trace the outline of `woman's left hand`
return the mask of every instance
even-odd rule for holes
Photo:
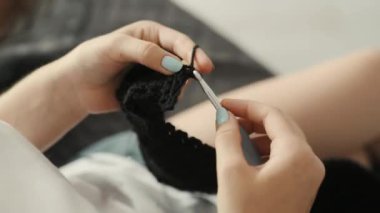
[[[179,32],[151,21],[140,21],[110,33],[85,42],[63,57],[38,69],[19,82],[0,97],[0,119],[11,125],[27,138],[37,147],[41,150],[45,150],[83,119],[90,113],[102,113],[117,110],[119,106],[115,93],[120,84],[123,69],[132,63],[139,63],[167,75],[180,70],[182,63],[178,57],[182,58],[185,63],[189,63],[194,43],[190,38]],[[207,55],[200,48],[195,55],[195,67],[200,71],[206,73],[213,69],[213,64]]]
[[[57,62],[62,62],[62,66],[67,67],[63,71],[64,75],[72,84],[75,89],[80,107],[88,113],[99,113],[112,111],[118,109],[119,105],[115,97],[115,91],[120,83],[123,68],[127,66],[131,63],[139,63],[159,72],[169,75],[178,70],[181,62],[178,57],[182,58],[185,63],[190,63],[191,53],[195,43],[186,35],[157,23],[150,21],[139,21],[110,33],[85,42],[80,45],[67,55]],[[195,56],[195,67],[200,71],[206,73],[210,72],[213,68],[212,62],[202,49],[198,49]]]

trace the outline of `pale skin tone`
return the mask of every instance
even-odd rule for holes
[[[178,56],[184,59],[184,63],[189,63],[194,42],[184,34],[156,23],[148,21],[140,21],[103,36],[93,39],[82,44],[62,58],[35,71],[3,95],[0,100],[0,118],[15,127],[37,147],[42,151],[47,149],[69,130],[89,114],[103,113],[118,110],[119,106],[115,96],[115,91],[118,86],[122,76],[122,69],[134,62],[143,64],[166,75],[171,73],[161,66],[161,59],[165,56]],[[202,72],[207,73],[213,69],[213,63],[201,49],[195,56],[195,65]]]
[[[294,121],[279,110],[256,102],[243,100],[229,99],[222,102],[223,106],[231,112],[228,121],[220,125],[216,133],[215,144],[217,159],[218,193],[218,212],[223,213],[237,212],[241,213],[260,212],[272,213],[279,212],[289,213],[298,212],[309,212],[315,198],[317,191],[324,176],[324,167],[322,163],[309,146],[302,131]],[[249,166],[242,153],[239,130],[239,123],[249,133],[258,133],[267,135],[258,145],[262,155],[269,155],[268,161],[259,166]],[[238,121],[235,116],[239,117]]]
[[[226,165],[230,156],[222,153],[226,151],[223,141],[232,141],[226,147],[235,148],[233,156],[239,156],[239,138],[236,134],[236,122],[232,115],[227,123],[219,127],[218,134],[226,127],[232,134],[223,134],[215,139],[215,113],[209,103],[201,104],[171,119],[176,125],[212,145],[216,145],[217,152],[219,191],[218,195],[220,211],[229,212],[243,212],[254,207],[252,203],[259,209],[276,212],[275,203],[291,212],[307,212],[314,198],[324,173],[322,165],[309,146],[321,157],[346,156],[358,151],[370,141],[378,138],[380,132],[377,126],[380,120],[380,99],[376,89],[380,84],[379,75],[373,67],[380,67],[377,58],[373,52],[358,54],[333,62],[291,76],[276,78],[241,88],[223,96],[261,101],[260,106],[270,112],[279,112],[270,105],[279,109],[284,113],[275,113],[277,122],[262,123],[265,119],[258,111],[252,110],[245,114],[231,101],[223,102],[224,106],[239,117],[245,118],[244,127],[257,126],[270,137],[261,147],[265,155],[269,154],[269,161],[261,167],[248,167],[241,158],[232,165]],[[0,119],[11,124],[41,150],[45,150],[89,114],[110,112],[119,109],[114,94],[122,75],[122,68],[133,62],[141,63],[167,75],[171,74],[160,65],[162,57],[166,55],[183,57],[185,63],[189,62],[191,50],[194,44],[187,36],[159,24],[145,21],[136,23],[84,43],[62,58],[37,70],[0,97]],[[203,51],[197,51],[196,60],[196,68],[205,74],[213,69],[212,62]],[[254,195],[254,188],[261,187],[263,194],[271,194],[271,184],[278,185],[277,189],[279,196],[262,203],[259,197]],[[232,187],[226,176],[225,168],[235,170],[237,165],[238,171],[232,180],[240,182],[242,187]],[[290,176],[289,171],[305,171],[306,179],[296,176]],[[228,199],[229,193],[224,193],[223,189],[239,195],[241,199]],[[282,140],[277,143],[266,128],[277,129],[272,132]],[[288,185],[305,184],[304,190],[298,191]],[[290,193],[295,195],[286,197],[292,201],[283,202],[281,195]],[[306,165],[294,164],[294,159],[302,159]],[[277,160],[272,156],[282,156],[284,160]],[[263,145],[271,143],[271,151]],[[273,150],[282,150],[275,153],[283,153],[274,155]],[[252,181],[244,181],[247,177],[251,177]],[[194,115],[203,119],[193,119]],[[262,171],[273,171],[268,174]]]
[[[380,52],[376,50],[368,50],[359,52],[339,59],[333,60],[311,68],[291,75],[274,78],[242,87],[222,95],[223,98],[234,98],[255,100],[280,109],[294,119],[300,126],[305,133],[308,142],[318,156],[324,159],[334,157],[349,157],[368,167],[368,162],[363,153],[363,149],[380,138],[380,97],[379,93],[380,87]],[[204,102],[171,118],[171,122],[181,129],[188,130],[190,134],[213,146],[215,135],[213,131],[215,111],[208,102]],[[191,119],[196,114],[204,119]]]

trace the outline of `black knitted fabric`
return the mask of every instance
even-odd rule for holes
[[[164,112],[173,109],[182,86],[188,79],[193,77],[191,66],[186,66],[179,72],[171,76],[162,75],[141,65],[136,65],[127,74],[117,94],[123,110],[139,137],[140,147],[147,166],[159,181],[183,190],[216,193],[217,189],[215,152],[213,148],[203,144],[197,139],[193,137],[188,137],[187,133],[180,130],[176,130],[174,126],[165,122]],[[326,175],[317,196],[311,212],[315,213],[324,212],[380,212],[380,178],[376,173],[368,171],[352,162],[344,160],[331,160],[324,162],[326,169]]]
[[[192,65],[183,67],[181,71],[171,76],[167,76],[154,71],[142,65],[136,64],[127,73],[117,93],[117,97],[126,116],[134,128],[139,138],[141,152],[148,168],[160,182],[170,185],[182,190],[216,193],[217,189],[215,149],[203,144],[198,138],[188,137],[187,133],[180,130],[176,130],[174,126],[165,122],[165,112],[174,108],[182,87],[189,78],[194,78]],[[344,160],[330,160],[324,162],[326,169],[326,175],[317,196],[311,212],[315,213],[324,212],[380,212],[380,177],[374,172],[369,171],[352,162]]]
[[[117,93],[117,97],[125,114],[138,136],[141,151],[148,168],[160,182],[170,185],[182,190],[215,193],[217,188],[215,150],[209,146],[205,145],[198,139],[193,137],[189,137],[186,132],[180,130],[176,130],[174,126],[165,122],[165,112],[173,109],[179,95],[182,87],[189,78],[193,78],[194,67],[185,65],[182,70],[171,76],[167,76],[154,71],[142,65],[136,64],[127,73]]]

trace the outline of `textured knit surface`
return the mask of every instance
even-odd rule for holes
[[[140,148],[147,166],[160,182],[171,185],[183,190],[216,193],[216,173],[215,150],[193,137],[189,137],[187,133],[180,130],[176,130],[174,126],[165,122],[165,112],[173,109],[179,95],[182,87],[188,79],[193,77],[191,66],[186,66],[179,72],[170,76],[166,76],[141,65],[135,65],[126,75],[124,80],[117,94],[119,100],[122,108],[138,136],[140,143]]]
[[[159,181],[173,186],[183,190],[213,193],[217,191],[215,152],[214,149],[202,144],[198,139],[191,137],[181,130],[175,130],[174,126],[165,122],[164,112],[173,109],[182,86],[192,75],[191,68],[186,67],[181,71],[171,76],[166,76],[141,65],[136,65],[126,76],[117,95],[123,110],[134,128],[139,138],[140,146],[146,165]],[[326,169],[326,176],[321,186],[312,210],[313,213],[324,212],[378,212],[380,199],[380,177],[375,173],[367,170],[352,162],[344,160],[330,160],[324,162]]]

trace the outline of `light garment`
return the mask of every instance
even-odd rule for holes
[[[131,159],[116,155],[103,153],[93,154],[75,161],[63,167],[59,170],[53,165],[22,135],[6,123],[0,121],[0,213],[7,213],[46,213],[93,213],[98,212],[111,213],[148,213],[179,212],[183,213],[208,212],[216,212],[215,203],[215,197],[200,194],[183,192],[157,182],[155,178],[142,166]]]

